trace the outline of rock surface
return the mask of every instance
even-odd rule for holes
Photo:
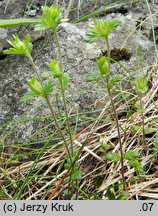
[[[87,83],[86,84],[85,77],[87,73],[97,70],[96,59],[100,54],[102,50],[106,49],[104,41],[97,42],[92,44],[87,44],[84,40],[85,33],[88,31],[87,27],[94,24],[91,19],[76,25],[68,23],[63,23],[59,28],[59,37],[61,45],[63,59],[64,71],[70,74],[71,80],[70,88],[67,92],[67,99],[72,102],[69,105],[69,110],[72,109],[74,113],[77,111],[82,112],[96,109],[95,105],[97,100],[102,99],[103,105],[106,100],[105,93],[97,84]],[[25,58],[18,56],[8,56],[0,60],[0,124],[8,123],[36,117],[50,115],[49,110],[43,105],[43,101],[41,99],[37,99],[26,104],[20,104],[19,101],[20,97],[27,91],[27,80],[34,76],[32,68]],[[129,11],[127,14],[115,13],[110,13],[105,17],[99,18],[103,20],[119,19],[121,23],[117,29],[110,37],[111,48],[120,48],[124,47],[132,53],[132,55],[129,61],[124,60],[120,61],[134,76],[138,76],[142,73],[144,73],[149,69],[155,58],[155,48],[153,43],[149,36],[151,30],[150,23],[145,23],[145,27],[136,29],[138,22],[143,15],[138,12]],[[47,63],[52,59],[57,57],[57,47],[54,42],[54,38],[52,33],[49,31],[43,35],[35,35],[33,56],[37,68],[40,72],[47,70]],[[39,127],[33,121],[29,121],[25,124],[18,125],[18,136],[24,140],[30,136]],[[119,73],[128,74],[117,64],[112,64],[111,69],[112,73]],[[8,36],[8,30],[4,29],[0,29],[0,37],[1,41],[5,40]],[[51,96],[52,104],[55,104],[55,92]],[[24,32],[26,33],[31,31],[32,36],[34,34],[31,28],[27,28]],[[17,141],[13,139],[8,139],[7,143],[13,143]],[[4,47],[1,44],[0,48],[2,51]],[[16,137],[14,133],[12,137]],[[8,126],[9,130],[12,127]]]

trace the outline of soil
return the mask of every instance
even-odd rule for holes
[[[49,111],[42,105],[41,99],[37,99],[21,106],[19,102],[20,97],[27,91],[27,80],[33,76],[33,72],[30,66],[23,57],[17,56],[4,56],[2,52],[9,46],[6,40],[14,33],[18,33],[21,38],[30,32],[34,47],[33,56],[35,63],[40,71],[47,70],[47,63],[53,58],[57,57],[57,48],[53,38],[53,34],[49,31],[42,34],[34,32],[32,25],[8,29],[0,29],[0,124],[7,123],[44,115],[49,115]],[[93,24],[91,19],[84,22],[74,25],[70,23],[63,23],[59,28],[59,37],[62,49],[64,71],[70,74],[71,80],[71,86],[67,92],[68,100],[73,102],[69,104],[69,108],[76,112],[76,110],[80,112],[88,111],[100,108],[100,104],[96,108],[97,101],[100,101],[103,106],[106,100],[104,91],[98,89],[98,84],[86,83],[85,79],[86,73],[97,70],[96,59],[102,51],[106,51],[105,44],[102,42],[91,44],[85,44],[84,37],[88,26]],[[99,18],[103,20],[115,19],[116,18],[121,20],[121,24],[115,32],[110,36],[110,42],[112,49],[118,52],[122,47],[131,55],[126,60],[127,54],[122,59],[119,52],[119,61],[133,73],[135,77],[148,70],[155,59],[155,48],[153,42],[153,36],[151,28],[151,22],[148,10],[144,3],[139,2],[137,3],[123,6],[118,9],[112,9],[106,13],[102,13]],[[37,18],[41,13],[41,6],[45,4],[45,0],[35,1],[32,6],[28,7],[30,1],[22,0],[12,0],[8,6],[5,14],[5,2],[0,0],[0,19],[26,17],[32,16]],[[30,136],[38,127],[41,127],[41,122],[38,123],[30,122],[19,126],[17,136],[24,140]],[[98,7],[102,6],[104,1],[99,0],[86,6],[87,1],[83,1],[79,14],[77,10],[72,11],[70,15],[70,21]],[[152,0],[150,4],[152,14],[158,12],[158,2]],[[112,73],[125,73],[121,67],[116,64],[112,64]],[[14,140],[15,134],[7,142],[7,144],[17,142]],[[155,14],[153,17],[153,23],[158,23],[158,18]],[[140,22],[146,19],[150,22],[146,22],[138,28]],[[52,95],[52,103],[54,103],[54,95]],[[48,1],[49,5],[55,1]],[[155,26],[155,31],[157,35],[157,26]],[[58,3],[62,6],[62,0]],[[134,32],[128,37],[132,31]],[[61,106],[59,98],[59,106]],[[109,0],[109,3],[114,2]],[[38,105],[41,107],[37,109]],[[77,3],[76,0],[74,7]]]

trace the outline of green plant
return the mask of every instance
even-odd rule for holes
[[[139,153],[135,151],[130,150],[126,152],[124,156],[124,159],[126,159],[131,167],[133,167],[139,176],[144,176],[145,174],[145,172],[143,166],[142,167],[141,163],[138,158],[140,157]]]
[[[117,27],[120,23],[120,21],[118,20],[109,21],[101,22],[103,21],[94,20],[94,26],[90,26],[90,31],[86,35],[85,41],[91,43],[97,40],[104,39],[106,43],[107,49],[107,56],[108,57],[102,56],[98,59],[97,60],[98,70],[99,71],[88,74],[86,78],[87,81],[95,81],[101,78],[106,80],[106,86],[111,104],[113,110],[117,128],[119,144],[120,148],[120,158],[117,157],[117,161],[118,160],[120,159],[121,163],[121,170],[123,185],[124,191],[125,189],[125,183],[124,170],[123,153],[121,137],[119,122],[118,116],[113,98],[112,89],[122,78],[122,75],[118,74],[111,77],[110,74],[110,56],[111,50],[110,52],[109,36]],[[112,157],[111,160],[115,160],[116,159],[116,155],[113,153]]]
[[[42,97],[47,105],[54,120],[56,128],[61,136],[67,150],[68,160],[72,166],[73,162],[73,143],[71,129],[69,121],[69,117],[67,109],[65,90],[68,88],[70,79],[68,74],[63,72],[62,65],[62,58],[60,45],[57,32],[57,28],[62,19],[62,10],[57,8],[55,4],[50,7],[46,6],[42,7],[43,13],[35,27],[35,31],[41,31],[46,30],[50,28],[54,33],[57,45],[58,45],[59,63],[57,59],[52,60],[47,64],[50,70],[49,77],[48,74],[44,75],[44,79],[38,71],[31,55],[32,50],[33,46],[30,40],[30,36],[29,33],[23,41],[19,39],[18,35],[13,35],[12,39],[8,41],[12,47],[9,49],[4,51],[4,54],[15,54],[25,56],[29,61],[35,73],[36,77],[34,77],[28,81],[28,87],[30,90],[21,98],[20,102],[25,102],[36,97]],[[65,137],[65,134],[62,132],[60,124],[56,116],[55,111],[51,104],[50,99],[50,95],[53,90],[53,79],[58,79],[58,87],[60,91],[62,96],[66,119],[67,126],[68,130],[68,134],[70,138],[71,150],[69,149],[68,142]],[[76,168],[76,161],[72,167],[70,178],[73,179],[78,178],[75,176],[79,175],[80,171],[78,169],[78,165]]]
[[[126,193],[122,191],[122,188],[120,184],[118,184],[113,186],[112,186],[108,188],[107,193],[108,199],[111,200],[127,200],[128,196],[127,198],[127,194],[124,194]]]
[[[39,23],[35,25],[35,31],[41,31],[45,30],[50,29],[53,31],[58,48],[59,60],[60,63],[58,64],[57,60],[54,60],[49,63],[49,67],[51,70],[53,74],[53,76],[58,78],[60,88],[62,96],[65,113],[68,131],[69,132],[71,147],[71,153],[73,156],[73,145],[71,129],[69,121],[66,99],[65,95],[65,91],[68,85],[69,81],[69,77],[67,73],[62,73],[63,69],[62,68],[62,59],[61,48],[57,32],[57,28],[58,26],[62,21],[62,14],[63,10],[62,9],[58,9],[56,5],[52,5],[51,7],[47,7],[47,6],[42,7],[43,14],[40,18],[40,19]],[[59,74],[60,72],[60,76]]]
[[[157,154],[158,150],[158,134],[156,134],[156,136],[154,140],[153,141],[154,148],[153,149]]]
[[[140,104],[137,107],[137,111],[141,113],[142,121],[142,130],[143,144],[146,145],[145,135],[147,130],[146,128],[145,130],[144,114],[145,110],[143,104],[142,98],[143,94],[145,94],[147,92],[148,88],[148,81],[146,77],[142,76],[143,77],[138,77],[140,78],[136,79],[135,84],[135,90],[139,98],[139,100]]]

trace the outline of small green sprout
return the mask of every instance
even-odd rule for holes
[[[80,181],[82,178],[82,173],[80,169],[79,170],[79,165],[77,160],[74,165],[70,176],[71,180],[73,180]],[[71,165],[71,163],[70,159],[66,156],[65,158],[65,162],[64,167],[65,169],[69,169]],[[71,159],[75,160],[76,157],[78,153],[79,152],[75,151],[73,153],[73,158]]]
[[[119,154],[112,152],[110,152],[106,154],[104,158],[104,160],[112,161],[112,162],[116,163],[121,160],[120,159],[120,158]]]
[[[31,42],[30,41],[30,34],[27,34],[26,38],[22,41],[19,39],[18,35],[13,35],[13,38],[10,40],[8,40],[9,44],[13,47],[9,49],[4,51],[3,53],[6,54],[16,54],[28,57],[31,55],[32,49],[33,47]]]
[[[62,19],[62,11],[63,11],[62,9],[58,9],[56,5],[52,5],[51,7],[45,6],[42,7],[43,14],[40,18],[40,19],[39,23],[35,25],[35,29],[33,30],[37,31],[41,31],[46,30],[51,28],[54,32],[60,23],[61,23]]]
[[[103,39],[101,38],[107,39],[111,32],[113,32],[117,27],[120,23],[120,21],[119,20],[107,21],[104,22],[100,21],[94,20],[94,26],[89,26],[89,27],[91,31],[86,34],[86,36],[85,41],[91,43],[99,39]]]
[[[121,74],[116,74],[112,76],[111,76],[109,80],[109,85],[110,89],[114,86],[119,82],[123,80],[123,75]]]
[[[143,94],[147,92],[148,88],[148,83],[147,79],[144,78],[146,77],[140,77],[136,80],[135,85],[135,89],[138,94]]]
[[[135,151],[130,150],[126,152],[124,156],[124,158],[128,160],[129,161],[131,161],[139,157],[139,153]]]
[[[129,163],[135,170],[138,174],[138,175],[143,176],[145,175],[145,172],[143,167],[139,161],[138,160],[134,160],[132,161],[128,161]]]
[[[62,78],[62,84],[63,90],[66,90],[68,87],[70,82],[70,78],[68,74],[69,73],[63,73]]]
[[[138,175],[143,176],[145,175],[145,172],[143,167],[138,159],[140,155],[139,154],[139,153],[135,151],[130,150],[126,152],[124,156],[124,158],[128,161],[129,165],[133,167],[138,174]]]
[[[153,142],[154,148],[152,149],[156,152],[158,152],[158,134],[157,134]]]

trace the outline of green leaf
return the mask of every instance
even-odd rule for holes
[[[65,91],[68,87],[70,82],[70,78],[68,74],[69,73],[63,73],[62,76],[62,80],[63,88]]]
[[[158,152],[158,135],[157,133],[156,137],[155,137],[153,142],[154,148],[153,148],[155,152]]]
[[[136,80],[135,85],[135,89],[138,94],[143,94],[147,92],[148,88],[148,82],[146,78],[144,77],[140,77]]]
[[[110,147],[110,145],[106,143],[101,143],[102,148],[101,146],[100,150],[102,151],[103,149],[104,152],[108,150]]]
[[[135,159],[136,160],[133,160],[129,161],[129,163],[135,170],[140,176],[144,176],[145,174],[145,173],[144,169],[139,161]]]
[[[68,157],[66,157],[66,163],[64,164],[64,168],[67,169],[69,169],[71,165],[71,163]]]
[[[0,22],[0,28],[5,28],[17,26],[32,24],[35,24],[39,22],[39,20],[37,19],[21,18],[17,19],[1,19]]]
[[[101,74],[106,76],[108,79],[109,75],[109,70],[110,68],[109,63],[106,57],[104,56],[100,57],[102,58],[97,59],[98,68]]]
[[[146,111],[141,105],[137,104],[136,105],[137,112],[142,113],[144,113]]]
[[[33,30],[37,31],[41,31],[46,30],[50,28],[54,31],[56,31],[57,28],[60,23],[61,23],[62,19],[62,15],[63,9],[58,9],[56,5],[52,5],[51,7],[45,6],[42,7],[43,14],[42,15],[40,18],[40,20],[36,26],[35,24],[35,29]]]
[[[73,171],[73,173],[71,175],[71,180],[80,181],[82,178],[82,172],[79,170],[75,170],[77,171]]]
[[[49,79],[44,85],[44,89],[46,94],[49,95],[53,89],[53,81]]]
[[[84,41],[88,43],[92,43],[96,41],[97,39],[98,41],[98,35],[96,33],[92,32],[88,32],[86,35],[86,38],[85,36]]]
[[[108,195],[109,200],[116,200],[116,198],[115,191],[113,187],[109,187],[111,188],[108,188],[107,193],[107,197]]]
[[[113,161],[111,162],[116,162],[120,161],[120,157],[117,153],[111,152],[109,152],[104,158],[104,160]]]
[[[142,134],[142,129],[141,131],[142,126],[133,125],[132,127],[136,133]],[[152,134],[155,130],[152,128],[145,128],[144,133],[146,134],[144,135]]]
[[[49,78],[51,74],[50,71],[45,71],[41,73],[41,77],[44,79]]]
[[[31,42],[30,41],[30,34],[27,34],[26,38],[22,41],[19,39],[18,35],[13,35],[13,38],[10,40],[8,40],[8,44],[9,42],[10,44],[13,48],[11,48],[7,50],[6,50],[2,53],[7,54],[16,54],[28,57],[29,56],[31,55],[32,49],[33,47]]]
[[[115,74],[117,75],[114,75],[110,78],[109,83],[110,88],[111,88],[123,79],[123,75],[119,74]]]
[[[142,133],[141,126],[133,125],[132,127],[136,133]]]
[[[117,198],[117,200],[127,200],[128,198],[126,193],[122,192]]]
[[[37,95],[37,94],[32,91],[30,91],[26,93],[20,98],[20,103],[24,103],[38,96]]]
[[[139,153],[135,151],[130,150],[128,151],[124,154],[124,158],[130,161],[135,159],[139,157]]]
[[[103,75],[97,72],[92,72],[86,75],[86,81],[89,82],[96,81],[103,77]]]
[[[144,133],[145,131],[145,135],[152,134],[155,130],[152,128],[145,128]]]
[[[144,176],[146,174],[144,169],[142,165],[140,164],[141,165],[134,169],[137,171],[140,176]]]
[[[102,38],[107,39],[111,32],[113,32],[117,27],[120,23],[120,21],[119,20],[107,21],[103,22],[98,20],[94,20],[94,26],[89,26],[89,27],[91,31],[86,34],[85,41],[88,42],[92,43],[93,42],[97,40]]]

